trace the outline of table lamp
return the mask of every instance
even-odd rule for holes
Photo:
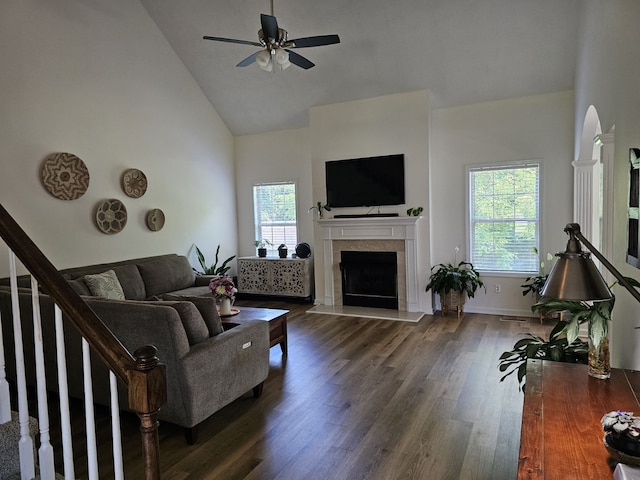
[[[581,233],[579,223],[568,223],[564,230],[570,237],[568,241],[566,251],[555,254],[559,258],[553,267],[541,292],[541,296],[558,300],[577,301],[601,301],[611,299],[613,296],[609,288],[592,260],[589,252],[582,252],[581,241],[588,249],[614,276],[623,287],[627,289],[636,300],[640,303],[640,292],[633,287],[625,278]]]

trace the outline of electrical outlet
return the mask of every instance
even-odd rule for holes
[[[501,286],[500,284],[496,284],[495,283],[494,288],[495,293],[501,293]]]

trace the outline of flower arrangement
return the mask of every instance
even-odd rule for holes
[[[617,434],[623,434],[637,441],[640,440],[640,417],[633,417],[633,412],[613,411],[604,415],[601,420],[602,425],[605,432],[613,432]]]
[[[605,435],[605,446],[609,452],[617,454],[622,453],[636,458],[640,457],[640,417],[634,417],[632,412],[617,411],[613,411],[606,414],[602,417],[601,421]],[[637,464],[637,460],[631,463]]]
[[[217,277],[211,280],[209,284],[209,288],[216,299],[228,298],[233,300],[237,292],[237,288],[235,286],[231,277],[225,276],[220,276],[222,277]]]

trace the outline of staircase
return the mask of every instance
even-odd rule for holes
[[[142,346],[131,355],[55,268],[4,208],[0,204],[0,237],[7,244],[9,255],[10,287],[2,287],[5,295],[10,295],[11,310],[7,325],[12,328],[13,335],[5,335],[0,321],[0,479],[30,480],[34,478],[74,480],[75,473],[66,371],[82,371],[84,382],[84,404],[86,447],[87,476],[91,480],[100,479],[93,409],[91,367],[91,352],[110,370],[109,387],[111,394],[111,430],[114,479],[124,479],[123,457],[121,448],[118,397],[118,383],[128,388],[128,407],[139,416],[145,480],[160,479],[158,430],[157,413],[166,400],[166,384],[164,366],[160,364],[154,346]],[[55,303],[55,366],[49,360],[45,368],[57,370],[57,390],[60,403],[59,411],[50,413],[47,398],[42,324],[39,293],[45,290]],[[31,283],[27,296],[32,298],[33,319],[21,316],[16,264],[18,260],[29,271]],[[67,367],[64,340],[64,328],[75,328],[82,337],[82,358],[74,359],[74,364]],[[52,445],[49,430],[49,416],[54,414],[60,427],[61,445]],[[8,382],[5,352],[10,345],[15,355],[14,369]],[[22,323],[33,322],[33,337],[23,345]],[[57,474],[54,459],[54,448],[60,450],[58,459],[62,459],[58,468],[64,475]],[[29,404],[36,413],[37,419],[30,417]]]
[[[20,430],[18,417],[18,413],[14,411],[11,414],[11,421],[0,425],[0,480],[9,479],[20,479],[20,463],[19,452]],[[36,419],[29,417],[28,425],[29,435],[33,438],[38,434],[38,424]],[[35,446],[32,453],[35,455]]]

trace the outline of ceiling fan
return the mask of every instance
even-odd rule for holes
[[[274,65],[283,70],[293,64],[304,69],[310,69],[316,65],[301,55],[291,50],[292,49],[322,46],[340,43],[339,35],[326,35],[306,37],[289,40],[287,31],[279,27],[276,18],[273,14],[273,0],[271,0],[271,15],[261,14],[261,28],[258,32],[259,42],[210,36],[204,36],[202,39],[231,43],[250,45],[263,48],[238,63],[236,67],[245,67],[255,62],[264,70],[270,71],[274,70]]]

